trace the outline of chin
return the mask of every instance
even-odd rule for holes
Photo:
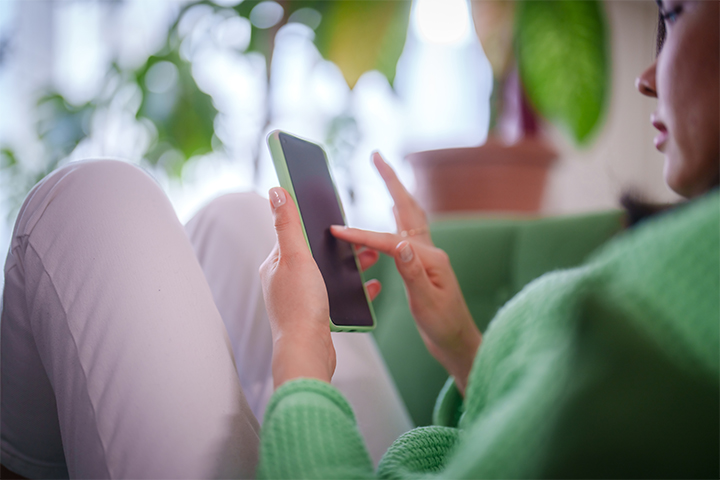
[[[667,155],[666,156],[664,167],[664,176],[665,182],[669,188],[679,195],[686,198],[691,198],[693,195],[693,189],[691,183],[686,180],[682,174],[682,169],[678,168],[677,160],[673,161],[673,159]]]
[[[685,198],[690,199],[700,196],[707,192],[713,188],[718,186],[718,174],[689,179],[685,177],[679,172],[668,171],[666,168],[665,181],[669,188],[679,195]]]
[[[683,195],[679,190],[681,186],[678,182],[676,176],[676,169],[675,169],[672,161],[666,153],[665,158],[663,173],[664,180],[667,186],[676,193]]]

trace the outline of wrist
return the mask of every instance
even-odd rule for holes
[[[273,341],[273,349],[272,370],[275,388],[290,380],[298,378],[313,378],[330,383],[334,372],[336,357],[329,330],[326,335],[317,335],[296,332],[282,334]]]
[[[470,372],[482,340],[482,336],[480,332],[473,323],[473,328],[459,337],[452,347],[443,349],[436,357],[443,365],[451,376],[455,379],[455,383],[460,393],[464,396]]]

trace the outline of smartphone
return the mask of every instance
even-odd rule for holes
[[[268,135],[267,140],[280,185],[290,193],[297,206],[306,241],[324,279],[329,299],[331,331],[360,332],[373,330],[376,323],[374,312],[363,279],[354,246],[333,236],[330,231],[330,225],[345,225],[344,212],[330,172],[326,154],[319,145],[281,131],[275,130]]]

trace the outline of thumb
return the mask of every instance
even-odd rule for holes
[[[280,187],[275,187],[269,190],[269,197],[273,213],[278,247],[281,255],[291,256],[300,253],[309,252],[308,246],[304,236],[298,211],[293,200],[286,190]]]
[[[407,241],[402,241],[396,246],[395,255],[396,266],[408,290],[409,295],[415,297],[415,300],[420,300],[426,298],[430,293],[431,284],[424,267],[419,257],[414,250],[413,245]]]

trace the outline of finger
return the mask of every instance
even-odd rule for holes
[[[373,249],[390,256],[395,256],[395,247],[400,239],[396,234],[371,231],[335,225],[331,226],[331,233],[337,238],[357,245],[361,245]]]
[[[298,211],[292,199],[286,190],[280,187],[274,187],[269,192],[269,197],[272,208],[279,252],[283,256],[291,256],[297,254],[309,254],[309,250],[304,236]]]
[[[378,152],[373,152],[373,161],[378,171],[385,182],[389,192],[394,202],[393,211],[398,231],[427,228],[427,219],[424,211],[400,181],[391,166],[386,163],[382,157]],[[425,243],[432,243],[429,234],[419,235]]]
[[[378,296],[382,289],[381,283],[377,279],[373,279],[366,282],[365,285],[366,290],[371,301],[372,301]]]
[[[383,158],[380,153],[376,151],[372,155],[374,164],[384,181],[392,198],[396,204],[405,204],[409,201],[413,201],[412,197],[400,181],[392,168]]]
[[[379,258],[379,252],[375,250],[371,249],[363,248],[362,250],[358,251],[357,255],[359,260],[362,271],[365,271],[377,262]]]
[[[398,231],[400,231],[405,228],[405,227],[402,221],[402,217],[396,205],[393,205],[392,209],[394,218],[395,220]]]
[[[432,285],[421,260],[414,247],[423,248],[418,245],[414,246],[406,240],[399,243],[395,250],[395,259],[397,268],[407,288],[409,300],[413,303],[430,299],[432,291]]]

